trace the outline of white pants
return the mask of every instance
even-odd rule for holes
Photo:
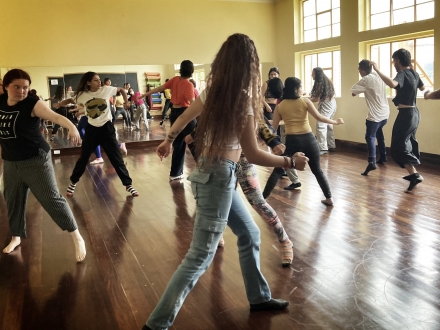
[[[144,104],[140,104],[139,106],[138,104],[136,111],[136,115],[135,122],[136,128],[139,128],[140,115],[141,116],[142,114],[144,121],[147,131],[149,128],[149,124],[147,118],[147,110],[145,105]]]
[[[318,144],[320,150],[327,150],[330,148],[336,148],[333,127],[333,125],[317,121],[316,124],[316,135]],[[335,99],[333,98],[329,101],[320,101],[318,105],[318,112],[325,117],[330,118],[328,119],[333,119],[335,113],[337,108]]]

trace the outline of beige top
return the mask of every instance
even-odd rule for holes
[[[286,134],[295,134],[307,132],[312,132],[309,122],[308,117],[307,105],[301,97],[297,99],[291,99],[283,100],[278,106],[278,111],[285,124]]]

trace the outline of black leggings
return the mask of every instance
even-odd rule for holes
[[[297,152],[303,152],[309,159],[308,165],[315,176],[326,198],[331,198],[331,191],[327,180],[320,166],[320,151],[315,137],[311,131],[310,133],[295,135],[286,135],[286,150],[284,154],[286,156],[291,156]],[[274,168],[274,169],[267,182],[263,192],[263,197],[267,198],[278,182],[284,173],[284,168]]]

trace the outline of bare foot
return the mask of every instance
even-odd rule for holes
[[[334,203],[333,202],[332,198],[328,198],[320,201],[322,202],[322,203],[328,206],[333,206]]]
[[[21,241],[21,238],[18,236],[13,236],[11,240],[11,241],[8,246],[7,246],[3,249],[3,253],[8,254],[12,252],[16,247],[20,245]]]
[[[80,234],[78,230],[75,230],[75,231],[71,233],[74,242],[76,258],[77,262],[80,262],[84,260],[86,256],[86,250],[84,241]]]

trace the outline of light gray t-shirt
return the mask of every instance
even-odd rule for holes
[[[367,120],[375,122],[379,122],[389,118],[390,111],[386,93],[386,85],[377,73],[373,71],[369,74],[365,76],[351,88],[351,93],[356,94],[364,93],[366,101],[369,111],[367,116]]]

